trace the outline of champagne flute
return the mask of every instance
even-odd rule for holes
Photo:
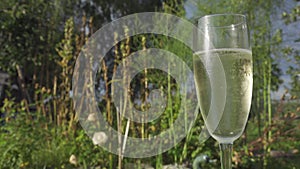
[[[207,129],[211,136],[219,142],[222,169],[232,169],[232,164],[231,160],[232,156],[232,146],[234,141],[240,137],[244,130],[247,121],[251,103],[253,79],[252,68],[252,54],[249,39],[249,34],[246,22],[246,16],[238,14],[215,14],[204,16],[198,20],[197,52],[193,56],[194,71],[198,98],[201,112]]]

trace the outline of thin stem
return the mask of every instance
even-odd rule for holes
[[[219,145],[221,153],[221,163],[222,169],[232,169],[232,148],[233,144],[231,143],[220,143]]]

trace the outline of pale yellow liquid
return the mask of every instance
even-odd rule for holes
[[[233,49],[230,48],[226,49],[218,49],[205,52],[199,52],[194,55],[194,70],[196,82],[197,92],[199,102],[202,115],[204,119],[209,132],[216,140],[222,143],[231,143],[239,137],[240,137],[245,127],[249,112],[251,103],[253,79],[252,76],[252,55],[251,51],[243,49]],[[208,112],[210,111],[211,105],[215,108],[211,112],[210,118],[208,118]]]

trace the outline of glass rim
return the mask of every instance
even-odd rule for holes
[[[213,14],[205,15],[199,18],[198,21],[198,28],[200,24],[200,23],[204,23],[205,27],[214,28],[229,28],[236,27],[243,24],[246,24],[246,15],[237,13],[222,13],[224,14],[218,13],[220,14]],[[207,21],[211,18],[222,17],[226,17],[224,16],[237,17],[235,18],[240,18],[240,20],[234,23],[222,26],[217,26],[207,24],[210,23]]]

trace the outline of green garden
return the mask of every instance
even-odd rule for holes
[[[224,13],[238,13],[246,15],[250,32],[253,60],[253,91],[251,109],[247,125],[243,134],[234,144],[232,161],[234,169],[295,169],[300,168],[300,22],[300,4],[299,0],[151,0],[47,0],[1,0],[0,7],[0,114],[0,169],[114,169],[157,169],[204,168],[215,169],[220,168],[218,143],[211,137],[204,142],[198,140],[204,125],[200,112],[197,116],[195,122],[184,139],[167,151],[152,157],[140,158],[123,157],[110,152],[95,144],[82,127],[79,121],[78,109],[74,109],[74,101],[72,97],[74,84],[80,82],[72,80],[76,61],[82,49],[90,37],[105,24],[127,15],[143,12],[158,12],[171,14],[184,19],[196,25],[199,17],[209,14]],[[151,90],[161,88],[168,99],[165,110],[158,119],[147,123],[129,122],[118,113],[112,98],[112,78],[118,66],[134,52],[151,48],[157,48],[169,51],[178,56],[192,69],[193,53],[185,44],[173,38],[152,34],[140,34],[132,37],[128,36],[114,46],[101,62],[101,70],[96,70],[96,86],[92,87],[98,99],[97,105],[108,124],[114,129],[123,134],[129,131],[128,136],[145,139],[168,129],[177,119],[182,100],[178,94],[179,86],[174,78],[165,72],[153,69],[145,69],[134,77],[130,84],[130,98],[137,110],[146,110],[150,107],[147,98]],[[209,158],[196,164],[196,159],[205,155]],[[122,77],[126,79],[127,73],[123,72]],[[175,132],[170,139],[177,137]],[[115,32],[114,37],[120,36]]]

